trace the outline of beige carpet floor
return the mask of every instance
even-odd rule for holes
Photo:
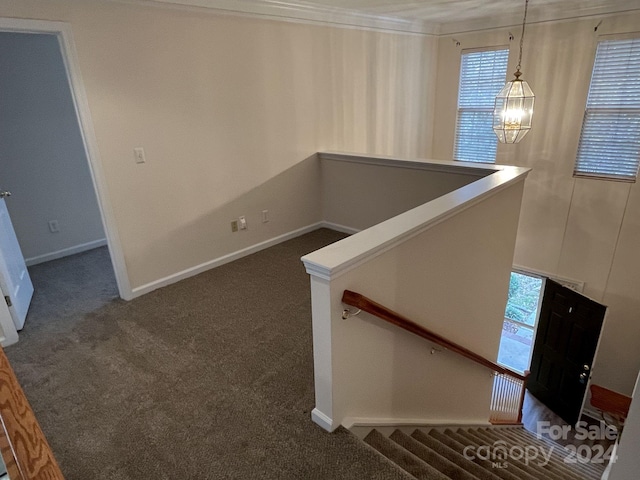
[[[119,299],[105,247],[30,268],[36,293],[20,342],[6,351],[67,479],[398,479],[406,477],[344,429],[330,435],[311,422],[310,412],[314,405],[309,279],[299,259],[303,255],[344,236],[328,230],[319,230],[125,303]]]

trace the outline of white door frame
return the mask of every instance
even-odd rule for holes
[[[55,34],[58,40],[77,116],[86,156],[99,207],[117,283],[120,297],[126,300],[132,299],[133,295],[126,269],[124,255],[119,237],[114,214],[108,196],[106,183],[85,90],[80,71],[78,58],[73,39],[71,25],[64,22],[7,18],[0,18],[0,32],[43,34]]]
[[[0,298],[0,327],[2,331],[2,335],[0,335],[0,342],[4,348],[5,347],[14,344],[18,342],[18,334],[12,317],[9,308],[4,300]],[[0,291],[0,296],[4,296],[4,293]]]

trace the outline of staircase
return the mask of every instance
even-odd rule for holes
[[[563,446],[549,440],[542,439],[520,427],[509,427],[419,428],[408,434],[398,429],[388,436],[375,429],[366,435],[365,442],[414,478],[436,480],[600,480],[605,464],[582,463],[572,454],[575,450],[565,450]]]

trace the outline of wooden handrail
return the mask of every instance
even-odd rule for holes
[[[342,299],[343,303],[349,305],[376,316],[386,321],[399,327],[471,360],[497,373],[507,375],[526,382],[526,376],[520,374],[514,371],[489,360],[476,353],[445,338],[419,325],[405,317],[378,303],[356,292],[345,290]]]

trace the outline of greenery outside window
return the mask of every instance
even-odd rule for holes
[[[534,274],[516,271],[512,271],[510,279],[509,290],[498,357],[498,363],[506,366],[522,373],[529,369],[537,325],[538,312],[543,283],[542,278]]]

